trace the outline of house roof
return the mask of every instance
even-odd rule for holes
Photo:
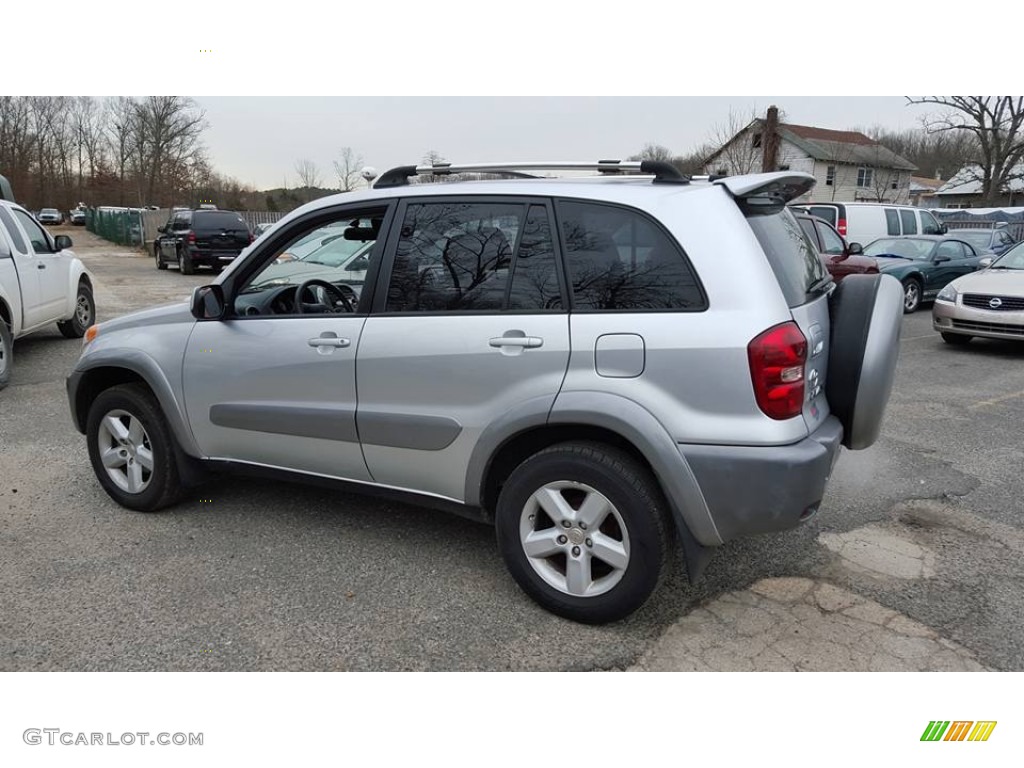
[[[912,176],[910,182],[910,193],[916,192],[933,193],[938,189],[943,186],[944,182],[940,179],[934,179],[922,177]]]
[[[963,167],[937,190],[936,195],[960,195],[981,194],[982,188],[982,172],[980,166],[976,164],[970,164]],[[1017,193],[1024,192],[1024,162],[1014,169],[1015,177],[1010,180],[1005,191]]]

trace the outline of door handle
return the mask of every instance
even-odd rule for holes
[[[37,263],[37,269],[41,270],[46,269],[46,265],[43,263]]]
[[[307,344],[311,347],[325,347],[344,348],[350,346],[350,340],[346,338],[341,338],[334,336],[322,336],[309,339]]]
[[[540,348],[543,344],[543,339],[538,337],[520,336],[503,336],[489,339],[489,346],[497,348],[509,347],[524,348]]]

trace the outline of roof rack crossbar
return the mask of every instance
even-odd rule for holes
[[[689,183],[689,178],[668,162],[647,160],[641,161],[602,160],[595,162],[547,162],[539,161],[462,164],[443,163],[415,166],[402,166],[391,169],[382,174],[374,185],[375,189],[407,185],[411,177],[423,175],[439,176],[463,173],[498,173],[528,178],[533,176],[527,171],[596,171],[602,174],[617,175],[630,173],[655,176],[654,182],[676,183],[683,184]]]

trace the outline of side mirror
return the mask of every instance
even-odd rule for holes
[[[55,247],[57,251],[60,251],[71,248],[73,244],[71,238],[65,235],[58,235],[55,239]]]
[[[157,231],[160,233],[166,233],[167,229],[165,225],[162,225],[157,227]]]
[[[938,264],[951,261],[950,257],[942,255],[934,256],[933,263]]]
[[[853,242],[848,244],[848,255],[863,255],[863,246],[857,242]]]
[[[939,226],[940,233],[943,234],[947,234],[949,230],[948,231],[948,227],[945,223],[941,223]]]
[[[222,286],[215,284],[198,287],[193,291],[191,299],[191,314],[198,320],[218,320],[223,318],[226,308],[224,293]]]
[[[988,268],[993,262],[993,257],[984,257],[979,260],[979,268]]]

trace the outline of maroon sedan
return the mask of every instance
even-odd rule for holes
[[[863,249],[860,243],[847,244],[844,238],[827,222],[819,218],[794,211],[794,215],[810,240],[816,247],[822,262],[832,276],[835,282],[839,283],[845,275],[878,273],[879,269],[874,259],[863,255]]]

